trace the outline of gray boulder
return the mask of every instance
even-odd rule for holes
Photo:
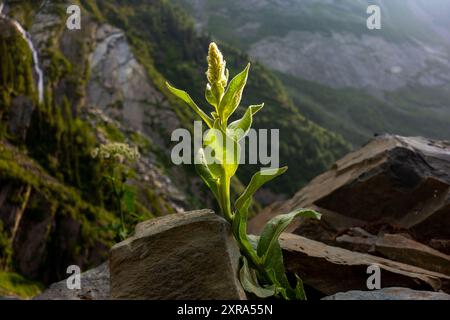
[[[35,300],[106,300],[110,298],[109,270],[108,263],[104,263],[96,268],[81,274],[81,290],[74,290],[68,289],[66,280],[61,281],[51,285],[49,288],[39,295],[33,298]]]
[[[334,295],[323,298],[323,300],[450,300],[450,295],[440,292],[418,291],[407,288],[393,287],[391,288],[385,288],[380,290],[368,291],[350,291],[342,293],[338,293]]]
[[[299,275],[305,284],[326,295],[330,295],[351,290],[366,290],[368,276],[367,267],[377,265],[380,269],[381,275],[381,287],[406,287],[418,290],[431,291],[441,291],[450,292],[450,276],[427,270],[414,266],[363,253],[355,252],[337,247],[331,246],[290,233],[283,233],[280,237],[280,244],[283,250],[284,260],[287,271]]]
[[[209,210],[196,211],[166,216],[161,218],[147,221],[137,225],[134,236],[114,246],[111,251],[110,260],[111,284],[111,297],[115,299],[185,299],[189,300],[206,299],[245,299],[245,295],[237,277],[240,253],[226,221]]]
[[[259,234],[267,221],[280,213],[289,212],[299,207],[314,208],[323,214],[320,221],[308,219],[294,221],[287,231],[329,244],[339,246],[335,238],[345,233],[352,228],[359,227],[375,235],[379,233],[405,233],[410,235],[412,239],[448,255],[450,251],[450,180],[450,142],[431,140],[419,137],[404,137],[393,135],[384,135],[376,138],[361,148],[348,154],[336,162],[330,170],[315,178],[288,201],[276,203],[265,209],[249,222],[250,233]]]

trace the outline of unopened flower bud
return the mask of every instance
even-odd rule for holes
[[[227,83],[227,78],[226,63],[223,58],[222,54],[215,43],[212,42],[209,47],[209,51],[207,59],[208,65],[208,69],[206,73],[208,81],[211,85],[215,84],[219,84],[222,88],[226,87]]]

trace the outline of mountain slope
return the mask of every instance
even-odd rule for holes
[[[103,13],[105,18],[126,30],[131,43],[136,48],[147,48],[146,52],[151,52],[151,59],[156,69],[173,84],[190,92],[198,103],[204,101],[203,91],[207,81],[204,76],[207,47],[210,40],[204,36],[197,36],[190,18],[167,1],[135,1],[127,5],[120,2],[102,1],[96,1],[98,11]],[[288,176],[281,177],[278,183],[269,187],[279,193],[292,193],[296,187],[307,182],[317,173],[322,171],[349,148],[342,138],[318,126],[305,118],[293,104],[278,79],[259,64],[254,64],[242,104],[243,106],[265,102],[267,107],[255,117],[255,128],[280,129],[280,151],[281,165],[286,164],[292,168]],[[246,55],[224,44],[222,46],[231,74],[235,74],[243,68],[249,59]],[[239,175],[243,181],[248,181],[252,175],[260,167],[254,166],[244,166]]]
[[[117,240],[117,227],[119,219],[110,187],[102,183],[102,167],[91,155],[92,150],[100,144],[110,142],[124,142],[139,148],[142,157],[130,170],[129,186],[135,193],[135,216],[126,216],[126,222],[131,225],[139,221],[187,209],[212,205],[211,197],[203,191],[202,183],[187,170],[178,170],[169,164],[170,149],[160,140],[172,129],[166,118],[178,119],[175,113],[163,96],[153,85],[144,67],[138,63],[122,31],[93,18],[84,11],[82,32],[71,32],[65,28],[65,10],[71,1],[46,1],[42,8],[35,1],[9,2],[0,21],[0,218],[0,269],[18,272],[26,277],[49,283],[65,278],[67,265],[75,264],[84,269],[104,261],[112,244]],[[44,101],[39,103],[36,71],[37,67],[28,44],[16,23],[30,31],[33,46],[38,52],[39,64],[44,74],[45,88]],[[142,88],[147,90],[143,96],[124,96],[122,79],[130,69],[135,71],[131,80],[126,82],[126,93],[135,94]],[[164,118],[164,123],[159,122],[151,113],[143,118],[144,122],[135,121],[135,115],[146,110]],[[98,98],[95,94],[110,93],[99,83],[116,93],[109,99],[105,96]],[[116,41],[107,42],[107,51],[102,51],[111,34]],[[121,58],[128,59],[126,64],[116,62]],[[146,123],[145,119],[152,119],[152,123]]]
[[[407,0],[379,1],[290,0],[286,1],[268,0],[234,1],[179,0],[197,19],[199,28],[208,32],[214,37],[235,44],[266,66],[282,74],[283,84],[289,88],[295,103],[318,124],[342,134],[346,139],[354,144],[362,143],[375,132],[388,132],[412,135],[424,135],[436,138],[446,138],[450,133],[449,118],[450,57],[449,50],[450,4],[444,0]],[[382,29],[374,31],[366,29],[366,9],[369,4],[379,4],[382,11]],[[332,94],[336,97],[334,103],[327,98]],[[362,114],[366,114],[364,124],[360,121]],[[323,99],[321,91],[328,97]]]

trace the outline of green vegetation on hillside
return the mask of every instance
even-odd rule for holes
[[[84,200],[78,189],[65,185],[50,175],[37,163],[22,151],[6,142],[0,141],[0,178],[1,184],[10,195],[3,205],[9,207],[17,207],[22,211],[27,210],[25,215],[21,218],[21,223],[33,225],[48,224],[50,228],[46,234],[42,235],[46,248],[50,254],[43,257],[36,256],[36,264],[42,263],[43,273],[51,272],[51,270],[45,270],[45,266],[57,263],[61,257],[54,256],[60,249],[62,238],[71,240],[66,243],[65,258],[74,261],[78,261],[79,257],[89,253],[95,247],[101,245],[108,247],[112,245],[114,235],[108,227],[117,221],[117,217],[103,209]],[[58,235],[53,232],[49,219],[69,222],[80,226],[80,233]],[[29,241],[25,238],[20,239],[17,229],[7,233],[3,229],[2,234],[4,248],[9,250],[7,239],[15,240],[19,248],[22,241]],[[15,270],[17,266],[15,259],[14,251],[9,251],[9,255],[2,265],[2,270]],[[29,230],[22,230],[21,237],[25,236]],[[50,275],[50,280],[55,280],[54,275]],[[41,273],[37,275],[38,279],[42,277]],[[40,241],[38,238],[33,241]]]
[[[337,48],[336,60],[329,56],[336,63],[354,60],[367,62],[367,70],[370,71],[370,63],[383,58],[386,70],[397,64],[396,59],[411,59],[416,55],[424,55],[431,72],[424,71],[411,77],[405,87],[386,92],[369,88],[349,88],[335,89],[330,86],[307,80],[300,72],[287,76],[286,67],[281,60],[283,73],[276,72],[300,113],[313,122],[344,137],[354,147],[366,142],[376,133],[388,133],[404,135],[419,135],[439,139],[448,139],[450,132],[450,116],[449,107],[450,93],[448,85],[434,86],[433,74],[437,71],[430,68],[445,56],[442,49],[437,59],[431,52],[450,45],[440,29],[448,29],[448,20],[442,12],[448,12],[449,7],[445,0],[439,0],[422,2],[397,0],[372,2],[381,6],[382,14],[382,29],[374,32],[366,28],[366,17],[367,1],[344,0],[332,2],[323,0],[309,1],[260,1],[257,6],[252,2],[233,0],[225,1],[195,0],[176,0],[194,16],[203,29],[215,39],[227,42],[245,51],[252,48],[258,55],[258,50],[276,50],[268,44],[276,43],[292,32],[306,32],[313,39],[329,36],[331,40],[342,38],[343,49]],[[400,46],[406,52],[392,58],[387,58],[395,46]],[[315,66],[318,78],[324,70],[318,61],[311,57],[311,63]],[[314,52],[316,42],[300,44]],[[285,54],[290,54],[289,58],[295,59],[295,52],[279,48]],[[371,50],[382,50],[380,55],[371,56]],[[330,74],[342,72],[337,68],[325,71]],[[386,72],[386,79],[395,81],[395,76]],[[408,67],[398,77],[406,77]],[[424,87],[421,82],[431,82],[430,86]],[[351,46],[346,42],[348,38],[353,38]],[[371,39],[373,46],[363,44]],[[349,79],[355,70],[348,70]],[[337,76],[334,80],[338,86],[340,80]],[[358,37],[362,40],[359,48]],[[376,81],[384,81],[381,77]],[[260,53],[264,60],[265,54]]]
[[[122,140],[133,143],[147,153],[152,149],[148,140],[137,133],[123,133],[112,123],[107,123],[87,121],[85,105],[86,85],[89,80],[90,24],[80,33],[66,33],[64,4],[52,4],[49,10],[61,17],[60,24],[47,29],[52,38],[47,39],[40,53],[40,61],[44,65],[45,85],[45,102],[38,104],[31,53],[26,43],[11,23],[0,18],[0,186],[2,213],[6,220],[16,219],[14,223],[2,223],[0,233],[0,269],[23,274],[32,279],[37,279],[47,283],[59,280],[66,276],[64,267],[75,263],[84,269],[106,260],[108,249],[115,241],[115,227],[118,223],[120,214],[115,210],[112,192],[108,186],[100,185],[101,171],[100,164],[91,157],[91,151],[99,145],[99,135],[111,141]],[[145,185],[134,182],[137,190],[135,212],[141,220],[175,211],[161,195]],[[32,23],[36,8],[30,3],[11,3],[11,14],[29,28]],[[23,251],[31,245],[30,240],[39,247],[32,261],[24,261]],[[28,233],[33,234],[33,239],[28,238]]]
[[[9,272],[0,272],[0,296],[6,296],[19,297],[25,299],[34,297],[42,291],[43,285],[37,282],[28,280],[22,276],[18,274]]]
[[[422,135],[439,139],[449,139],[447,134],[449,123],[446,108],[436,108],[436,105],[447,105],[450,94],[450,89],[441,87],[432,88],[414,87],[409,87],[399,90],[385,93],[385,98],[376,98],[361,90],[349,88],[343,89],[335,89],[299,78],[280,73],[276,73],[287,89],[295,104],[299,106],[301,112],[314,122],[328,129],[338,133],[355,146],[365,143],[375,133],[391,133],[403,135]]]
[[[206,82],[201,76],[207,53],[206,49],[209,42],[209,37],[196,33],[192,19],[181,10],[167,1],[159,0],[150,3],[141,0],[129,1],[112,1],[96,0],[95,7],[103,14],[103,18],[126,31],[128,37],[140,61],[150,69],[152,63],[159,74],[178,87],[182,87],[194,93],[192,97],[198,101],[203,97],[201,93]],[[269,187],[276,192],[291,194],[315,176],[326,169],[350,148],[343,138],[307,120],[292,103],[281,83],[273,74],[256,62],[253,66],[255,75],[249,82],[243,103],[249,105],[265,101],[266,107],[255,121],[255,128],[280,129],[280,158],[283,163],[292,167],[289,175],[280,179],[279,183]],[[224,54],[228,57],[227,64],[231,73],[237,72],[239,66],[249,60],[247,55],[225,44],[221,44]],[[184,107],[172,97],[168,96],[173,106],[177,106],[177,114],[184,114],[184,125],[190,126],[193,120],[191,111],[187,116]],[[241,181],[248,181],[254,169],[248,165],[243,167],[238,175]],[[167,95],[167,90],[161,88],[161,78],[157,77],[155,84]],[[93,1],[83,1],[90,2],[90,8],[94,8]]]
[[[368,5],[367,1],[344,0],[334,3],[325,0],[307,1],[283,1],[279,2],[263,1],[257,6],[252,3],[239,0],[176,0],[175,2],[183,6],[202,23],[204,28],[214,37],[244,50],[249,49],[254,43],[269,37],[283,37],[292,31],[299,30],[309,32],[315,32],[329,35],[335,32],[353,34],[359,36],[368,35],[372,32],[366,28],[366,12]],[[405,5],[403,0],[396,0],[384,1],[380,0],[371,2],[381,5],[383,13],[383,28],[376,33],[389,41],[400,42],[410,41],[412,35],[421,40],[439,43],[439,38],[435,36],[429,26],[418,25],[414,18],[416,14],[413,9]]]
[[[17,31],[9,26],[6,22],[0,20],[0,30],[2,30],[0,36],[0,125],[0,135],[6,134],[6,129],[9,118],[8,108],[11,104],[11,99],[16,96],[23,95],[30,97],[36,102],[37,96],[34,84],[33,74],[31,66],[32,64],[32,56],[25,41]]]

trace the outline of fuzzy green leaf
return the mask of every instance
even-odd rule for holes
[[[213,176],[217,177],[221,177],[225,174],[222,160],[224,156],[224,143],[222,131],[220,129],[220,119],[215,119],[213,126],[210,130],[208,130],[204,138],[204,148],[203,150],[204,154],[204,158],[207,165]]]
[[[210,128],[214,127],[213,126],[213,120],[201,109],[200,109],[187,92],[184,91],[171,86],[167,81],[166,85],[171,92],[190,106],[201,118],[208,126]]]
[[[306,300],[306,295],[304,289],[303,282],[300,277],[297,274],[295,275],[297,282],[295,289],[295,296],[296,300]]]
[[[289,225],[294,219],[300,216],[310,218],[320,219],[321,215],[313,210],[307,209],[299,209],[287,214],[279,215],[273,218],[267,223],[262,232],[260,238],[258,245],[257,252],[258,256],[263,257],[267,259],[274,247],[278,245],[278,239],[281,234]]]
[[[257,250],[257,254],[261,259],[264,267],[267,273],[271,277],[271,281],[276,285],[278,293],[282,295],[286,299],[305,299],[305,294],[301,280],[297,276],[297,283],[295,288],[292,288],[286,276],[283,260],[282,251],[278,239],[280,235],[296,217],[300,216],[312,218],[320,219],[320,214],[312,210],[300,209],[288,214],[280,215],[273,218],[267,223],[262,232],[258,242]]]
[[[205,149],[205,159],[213,175],[230,178],[235,174],[239,165],[240,151],[240,146],[238,142],[231,138],[223,132],[220,126],[220,119],[216,119],[214,123],[213,128],[209,130],[204,139]]]
[[[306,300],[306,295],[305,297],[302,280],[296,276],[297,280],[296,287],[292,288],[286,275],[285,270],[283,259],[282,251],[278,241],[273,247],[270,253],[267,258],[264,262],[263,266],[271,281],[274,285],[276,289],[276,295],[282,297],[287,300]]]
[[[212,105],[216,110],[218,104],[217,99],[214,93],[213,92],[212,88],[210,84],[207,84],[205,91],[205,97],[208,103]]]
[[[252,198],[254,193],[263,185],[268,182],[287,171],[288,167],[281,167],[283,168],[269,169],[261,170],[254,175],[251,180],[249,184],[242,195],[238,198],[235,204],[236,209],[239,210],[244,205],[247,200]]]
[[[246,258],[241,256],[242,266],[240,272],[240,279],[242,286],[244,290],[255,295],[260,298],[267,298],[274,295],[276,291],[274,286],[263,287],[259,285],[256,275],[254,271],[250,269]]]
[[[263,263],[264,268],[268,271],[272,281],[278,288],[282,288],[285,290],[279,290],[280,292],[288,294],[291,288],[289,282],[285,273],[282,251],[278,241],[277,241],[272,248],[267,258]],[[260,239],[261,242],[261,236]]]
[[[251,127],[253,120],[253,116],[260,110],[264,107],[264,103],[260,105],[253,105],[249,107],[242,118],[234,122],[229,125],[227,131],[232,138],[238,141],[245,137],[248,133]]]
[[[218,197],[218,189],[217,185],[219,178],[216,176],[214,176],[209,167],[206,161],[203,148],[202,150],[201,148],[196,154],[195,165],[196,170],[199,175],[204,182],[213,193],[216,199],[220,199]]]
[[[219,113],[224,122],[234,113],[234,112],[241,102],[243,91],[247,82],[248,75],[250,67],[249,63],[244,70],[232,79],[220,103],[219,108]]]
[[[248,235],[248,238],[250,243],[252,247],[256,252],[257,248],[257,247],[259,240],[260,237],[255,235]]]
[[[247,252],[256,253],[256,243],[252,243],[253,239],[251,239],[247,232],[248,210],[250,205],[251,199],[247,199],[249,200],[243,205],[243,207],[236,211],[234,217],[232,224],[233,232],[238,241],[240,247]],[[260,259],[254,254],[253,258],[256,260]]]

